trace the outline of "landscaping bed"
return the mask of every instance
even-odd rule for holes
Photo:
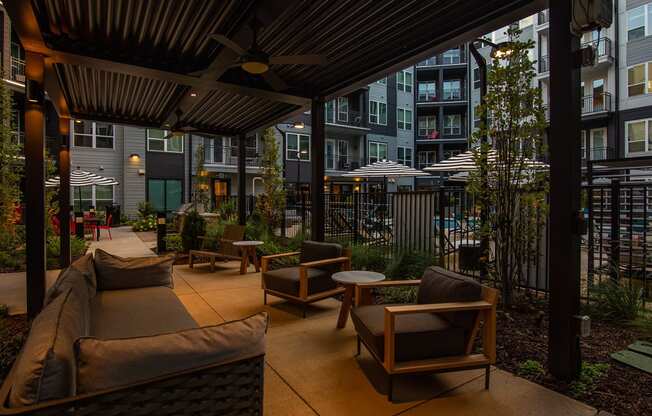
[[[0,316],[0,384],[7,375],[26,337],[29,330],[29,324],[25,315],[18,315],[14,316]]]
[[[582,360],[585,365],[584,378],[580,382],[568,383],[561,382],[546,373],[548,341],[548,320],[545,303],[533,305],[530,301],[528,306],[511,309],[507,313],[499,311],[497,321],[497,366],[551,389],[574,398],[598,409],[610,412],[617,416],[652,415],[652,376],[642,371],[619,363],[611,359],[609,354],[624,349],[635,340],[652,340],[652,331],[621,324],[592,321],[591,336],[581,339]]]

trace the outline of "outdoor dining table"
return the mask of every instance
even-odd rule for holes
[[[102,223],[103,219],[98,217],[84,217],[84,224],[86,224],[93,225],[96,233],[96,238],[98,242],[100,239],[100,230],[98,226]]]
[[[371,283],[385,280],[385,275],[381,273],[370,271],[343,271],[332,274],[332,279],[338,283],[345,287],[345,291],[337,323],[337,328],[344,328],[348,319],[353,300],[356,285],[363,283]]]

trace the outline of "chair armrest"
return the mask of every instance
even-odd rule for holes
[[[398,306],[389,306],[385,307],[385,315],[396,315],[420,313],[424,313],[428,312],[433,313],[454,312],[458,311],[481,310],[487,310],[492,308],[494,304],[484,301],[474,301],[470,302],[451,302],[432,304],[402,305]]]
[[[360,306],[372,304],[371,290],[376,288],[399,287],[408,287],[417,286],[420,284],[420,280],[388,280],[384,281],[357,284],[355,288],[355,306]]]
[[[269,263],[274,260],[277,259],[287,257],[295,256],[300,254],[300,252],[289,252],[287,253],[282,253],[270,255],[263,256],[260,258],[261,264],[261,270],[263,273],[267,271],[268,271]]]
[[[310,262],[302,263],[298,266],[308,268],[312,267],[316,267],[340,263],[345,264],[350,261],[350,257],[343,256],[341,257],[333,258],[314,261]]]

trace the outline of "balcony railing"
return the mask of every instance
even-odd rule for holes
[[[432,66],[437,65],[437,61],[436,57],[432,57],[418,63],[417,66],[417,67],[422,66]]]
[[[343,125],[347,125],[357,127],[361,127],[365,128],[368,127],[367,119],[362,112],[358,111],[349,111],[347,114],[347,120],[341,120],[339,114],[336,114],[334,121],[328,120],[327,123],[332,124]]]
[[[465,95],[463,90],[459,89],[444,91],[444,94],[428,93],[417,93],[417,102],[421,103],[436,102],[460,101],[465,100]]]
[[[545,55],[539,58],[538,63],[538,72],[541,73],[545,73],[549,72],[549,56]]]
[[[238,156],[232,152],[232,147],[219,147],[214,149],[208,148],[206,149],[205,158],[205,164],[213,164],[229,166],[237,166],[238,162]],[[251,167],[261,167],[261,159],[259,155],[255,153],[255,149],[247,149],[246,166]]]
[[[436,57],[432,57],[418,63],[417,67],[431,66],[440,65],[451,65],[462,64],[466,63],[466,58],[463,52],[462,51],[457,55],[449,55],[445,56],[444,54],[437,55]]]
[[[549,15],[548,10],[544,10],[537,13],[537,24],[539,25],[543,25],[549,22]]]
[[[582,43],[581,47],[584,48],[588,46],[593,46],[596,50],[596,58],[608,57],[612,57],[611,46],[611,42],[610,38],[604,37],[599,38],[599,39]]]
[[[590,155],[590,160],[594,161],[597,160],[604,160],[611,159],[615,158],[615,149],[608,147],[595,147],[589,149]],[[582,155],[582,159],[585,160],[587,155],[586,148],[581,148]]]
[[[604,92],[597,94],[589,95],[582,97],[582,115],[586,115],[596,113],[607,112],[611,112],[611,106],[612,98],[610,93],[606,92]]]
[[[325,170],[344,171],[351,171],[359,168],[367,164],[362,160],[358,159],[354,159],[348,155],[325,155]]]
[[[21,59],[15,57],[11,57],[11,80],[23,83],[25,82],[25,61]]]

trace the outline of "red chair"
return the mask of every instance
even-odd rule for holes
[[[111,232],[112,214],[109,214],[107,217],[105,225],[97,225],[97,229],[100,230],[107,230],[110,240],[112,240]]]
[[[84,233],[85,235],[90,233],[92,237],[92,241],[96,239],[96,230],[97,226],[94,222],[84,221]],[[85,221],[86,219],[94,217],[95,216],[88,213],[84,213],[84,217]]]
[[[57,236],[61,235],[60,234],[61,227],[60,226],[60,221],[57,215],[55,215],[51,217],[51,221],[53,228],[54,231]]]

